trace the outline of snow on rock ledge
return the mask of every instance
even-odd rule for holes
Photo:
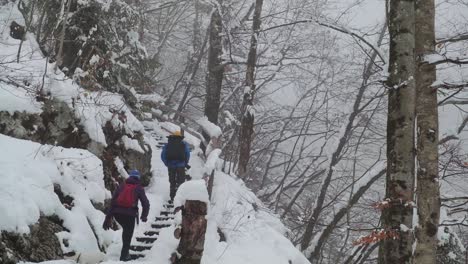
[[[209,121],[206,116],[196,121],[211,138],[216,138],[222,135],[222,131],[220,127]]]
[[[94,208],[92,202],[101,203],[111,195],[104,187],[102,165],[101,161],[88,151],[79,149],[68,149],[40,144],[29,141],[15,139],[4,135],[0,135],[0,146],[8,151],[0,152],[0,210],[2,214],[0,221],[0,231],[8,231],[26,234],[30,232],[30,226],[36,223],[42,215],[47,216],[55,215],[63,221],[63,225],[68,231],[63,231],[57,234],[62,247],[63,252],[100,252],[96,240],[97,235],[100,244],[109,244],[112,240],[112,233],[102,230],[101,225],[105,215]],[[73,198],[73,206],[70,210],[65,208],[54,191],[54,184],[59,184],[63,192]]]
[[[125,135],[125,136],[122,137],[122,140],[124,144],[126,149],[131,149],[141,153],[145,153],[145,152],[141,147],[139,144],[138,140],[129,138],[129,137]]]
[[[4,83],[0,82],[0,102],[2,102],[0,105],[0,111],[7,111],[12,115],[16,112],[40,113],[42,105],[36,101],[32,95],[27,93],[27,91],[23,89],[19,89],[9,85],[5,85]]]

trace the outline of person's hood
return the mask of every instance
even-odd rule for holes
[[[140,184],[140,179],[136,177],[132,176],[126,179],[126,183],[131,184]]]

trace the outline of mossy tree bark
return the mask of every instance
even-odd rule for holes
[[[395,231],[399,234],[399,239],[387,239],[382,242],[379,251],[379,264],[405,264],[411,262],[412,256],[413,235],[411,231],[413,216],[412,200],[413,200],[415,172],[415,146],[414,142],[415,128],[415,104],[416,100],[415,85],[415,59],[414,55],[415,39],[415,18],[414,0],[391,0],[389,4],[388,22],[390,35],[390,49],[389,76],[387,83],[389,89],[388,106],[387,137],[387,164],[386,197],[390,203],[389,207],[383,210],[382,217],[383,228]]]
[[[417,211],[419,222],[416,228],[416,237],[417,241],[416,248],[414,255],[414,263],[427,264],[436,263],[437,235],[440,211],[440,197],[438,175],[438,146],[439,142],[438,123],[438,111],[437,90],[431,87],[436,79],[436,66],[428,64],[424,59],[426,55],[434,53],[435,49],[435,9],[434,0],[415,0],[416,25],[415,42],[416,72],[415,77],[416,81],[417,101],[417,162],[418,166],[417,171],[417,182],[416,192],[417,204]]]

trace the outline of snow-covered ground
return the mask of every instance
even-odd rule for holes
[[[102,165],[98,158],[86,150],[64,148],[44,145],[0,135],[0,146],[10,146],[12,151],[2,153],[0,157],[0,209],[6,213],[0,222],[0,229],[25,233],[29,230],[28,225],[34,224],[38,219],[40,214],[49,215],[55,214],[64,220],[64,226],[71,231],[57,234],[60,239],[65,238],[69,240],[69,247],[62,246],[65,252],[72,250],[82,254],[81,263],[90,263],[104,258],[106,264],[117,263],[121,246],[120,231],[104,231],[101,227],[105,215],[94,208],[91,202],[102,202],[111,195],[104,187]],[[283,235],[286,230],[277,218],[266,210],[252,192],[247,189],[242,181],[216,170],[212,200],[209,207],[208,223],[203,264],[265,263],[280,264],[291,262],[296,264],[309,263],[303,256]],[[166,169],[160,159],[160,149],[156,148],[157,140],[150,139],[153,150],[152,168],[153,178],[146,190],[151,204],[149,219],[156,217],[161,211],[163,203],[167,200],[169,185]],[[205,170],[205,162],[196,154],[201,151],[197,148],[192,151],[193,155],[191,174],[194,180],[179,187],[182,193],[178,193],[176,200],[196,198],[207,201],[207,195],[201,196],[206,190],[201,172]],[[169,263],[170,254],[176,249],[178,242],[173,236],[175,225],[162,230],[159,238],[146,258],[132,262],[139,263]],[[53,190],[53,183],[60,185],[64,193],[74,198],[73,208],[69,210],[62,205]],[[137,225],[134,237],[149,229],[150,221]],[[225,234],[227,242],[219,242],[218,227]],[[100,255],[98,244],[107,248],[107,256]],[[74,263],[73,260],[42,262],[54,264]],[[99,240],[97,244],[92,229],[94,229]]]
[[[288,263],[301,264],[309,263],[284,235],[286,229],[276,216],[272,215],[262,204],[260,200],[246,187],[242,181],[220,171],[216,170],[212,196],[207,217],[208,226],[205,241],[205,252],[202,260],[202,264],[231,264],[238,263],[253,264],[264,263],[279,264]],[[215,149],[210,162],[205,162],[200,157],[201,151],[197,146],[192,152],[190,165],[192,166],[188,173],[192,176],[193,180],[182,185],[175,199],[175,205],[182,204],[185,199],[197,199],[203,201],[207,199],[206,187],[201,179],[206,171],[214,168],[223,163],[217,157]],[[168,258],[177,247],[178,241],[173,237],[175,225],[162,230],[158,239],[149,254],[143,261],[152,261],[156,263],[169,264]],[[162,150],[155,148],[153,143],[153,181],[149,189],[167,199],[169,185],[167,177],[167,171],[159,157]],[[225,234],[227,241],[223,243],[219,241],[218,227]],[[172,128],[178,128],[172,123]],[[193,135],[187,134],[188,139]]]
[[[103,213],[95,209],[92,203],[103,203],[106,198],[110,198],[110,192],[104,188],[102,162],[90,152],[80,149],[67,149],[59,147],[44,145],[24,140],[15,139],[4,135],[0,135],[0,145],[3,150],[9,150],[0,152],[0,210],[2,214],[0,221],[0,230],[11,231],[21,233],[29,233],[29,225],[36,223],[41,215],[56,215],[64,221],[63,226],[69,230],[61,232],[56,234],[60,242],[68,240],[67,246],[62,243],[63,252],[100,252],[98,245],[105,246],[111,244],[115,239],[116,232],[105,232],[101,227],[104,217]],[[58,184],[64,194],[73,197],[73,206],[70,210],[65,207],[54,192],[54,184]],[[98,238],[97,242],[93,230]]]
[[[0,135],[0,210],[2,214],[0,221],[0,231],[10,231],[29,234],[29,226],[37,222],[40,216],[56,215],[64,221],[63,226],[68,230],[56,234],[65,253],[73,251],[81,256],[79,263],[118,263],[121,244],[121,231],[103,231],[102,225],[105,215],[94,207],[92,203],[102,203],[112,195],[104,187],[102,162],[89,151],[81,149],[71,149],[41,144]],[[19,63],[16,62],[20,41],[9,37],[9,23],[14,20],[23,25],[24,20],[14,3],[0,7],[0,59],[2,63],[0,71],[0,111],[41,113],[42,104],[33,99],[39,90],[71,106],[90,138],[106,147],[105,137],[102,128],[108,120],[115,127],[123,127],[130,136],[136,131],[143,132],[153,150],[152,169],[153,177],[146,191],[151,204],[149,219],[156,218],[169,195],[169,185],[167,171],[161,160],[157,141],[144,131],[143,125],[150,127],[163,138],[178,127],[172,123],[141,122],[132,114],[120,95],[107,92],[90,92],[83,89],[51,64],[46,62],[33,35],[29,33],[23,43]],[[212,200],[209,207],[208,228],[203,264],[258,263],[284,264],[290,260],[293,264],[309,263],[302,255],[283,235],[285,229],[276,216],[267,212],[253,193],[246,188],[242,182],[217,170]],[[186,138],[193,148],[190,173],[194,181],[180,190],[189,189],[188,185],[198,183],[197,188],[203,187],[203,174],[215,168],[220,151],[215,151],[206,165],[198,147],[200,140],[195,136],[186,133]],[[174,225],[162,230],[158,240],[146,258],[134,263],[169,263],[169,257],[179,242],[173,238]],[[54,191],[54,184],[60,186],[63,193],[74,198],[72,205],[63,205]],[[137,225],[134,238],[149,229],[150,221]],[[130,138],[125,138],[124,143],[128,148],[141,151],[141,147]],[[221,132],[202,119],[201,124],[217,135]],[[125,111],[127,120],[123,123],[109,108],[116,112]],[[76,263],[73,259],[42,262],[49,264]],[[219,242],[218,227],[226,234],[227,242]],[[107,253],[101,253],[99,247],[105,248]],[[116,164],[122,165],[122,160],[116,160]],[[160,100],[155,94],[153,100]]]

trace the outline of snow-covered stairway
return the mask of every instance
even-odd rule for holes
[[[130,259],[133,260],[145,257],[146,253],[151,249],[154,243],[158,238],[161,229],[171,226],[174,220],[174,206],[172,202],[168,201],[165,205],[159,216],[156,217],[151,225],[151,229],[144,232],[144,235],[135,237],[132,244],[130,248]]]
[[[163,139],[162,135],[158,132],[154,130],[154,128],[146,126],[145,127],[145,131],[149,133],[152,137],[153,138],[157,141],[156,147],[159,149],[163,147],[166,142],[163,141]]]

